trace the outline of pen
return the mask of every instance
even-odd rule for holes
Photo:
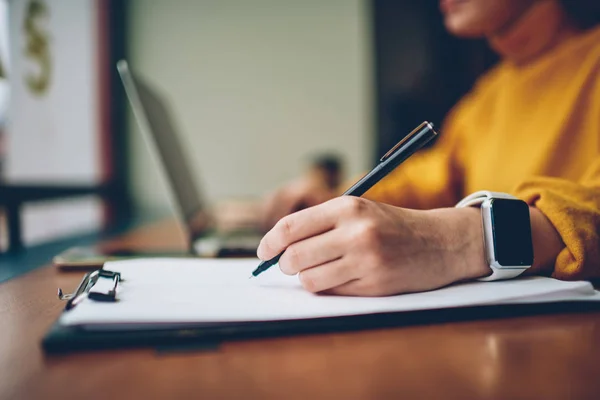
[[[425,121],[416,128],[387,152],[373,169],[342,194],[346,196],[355,196],[360,197],[378,182],[392,171],[404,161],[430,141],[437,135],[432,123]],[[278,263],[285,250],[281,253],[269,260],[262,261],[256,269],[252,273],[251,277],[255,277],[268,269],[272,266]]]

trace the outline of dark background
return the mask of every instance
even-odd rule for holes
[[[376,143],[374,155],[377,159],[421,122],[429,120],[439,127],[444,117],[450,109],[471,87],[475,81],[483,72],[497,61],[497,57],[487,46],[483,40],[468,40],[455,38],[445,30],[438,0],[371,0],[372,24],[374,30]]]

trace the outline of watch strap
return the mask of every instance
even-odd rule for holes
[[[492,274],[488,276],[476,279],[479,281],[492,281],[508,279],[514,278],[522,274],[527,268],[501,269],[495,268],[489,268],[492,270]]]
[[[487,191],[479,191],[471,194],[462,199],[455,207],[460,208],[472,206],[478,206],[482,204],[486,199],[494,198],[507,199],[517,199],[516,197],[506,193]]]

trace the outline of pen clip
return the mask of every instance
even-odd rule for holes
[[[432,129],[434,128],[430,122],[424,121],[412,131],[408,134],[402,139],[386,153],[380,158],[380,162],[384,161],[390,157],[403,145],[407,142],[415,135],[423,129],[423,128],[428,127]]]

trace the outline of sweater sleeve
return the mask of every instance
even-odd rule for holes
[[[596,278],[600,277],[600,158],[598,158],[589,167],[582,179],[576,182],[555,178],[542,177],[530,179],[517,187],[515,194],[542,212],[553,225],[563,240],[565,247],[558,255],[554,265],[553,277],[560,279],[571,280]]]
[[[459,153],[460,145],[460,124],[462,107],[460,102],[450,114],[439,132],[440,137],[431,148],[419,151],[367,192],[364,197],[377,201],[403,207],[418,209],[427,209],[452,206],[462,197],[463,189],[463,168]]]

